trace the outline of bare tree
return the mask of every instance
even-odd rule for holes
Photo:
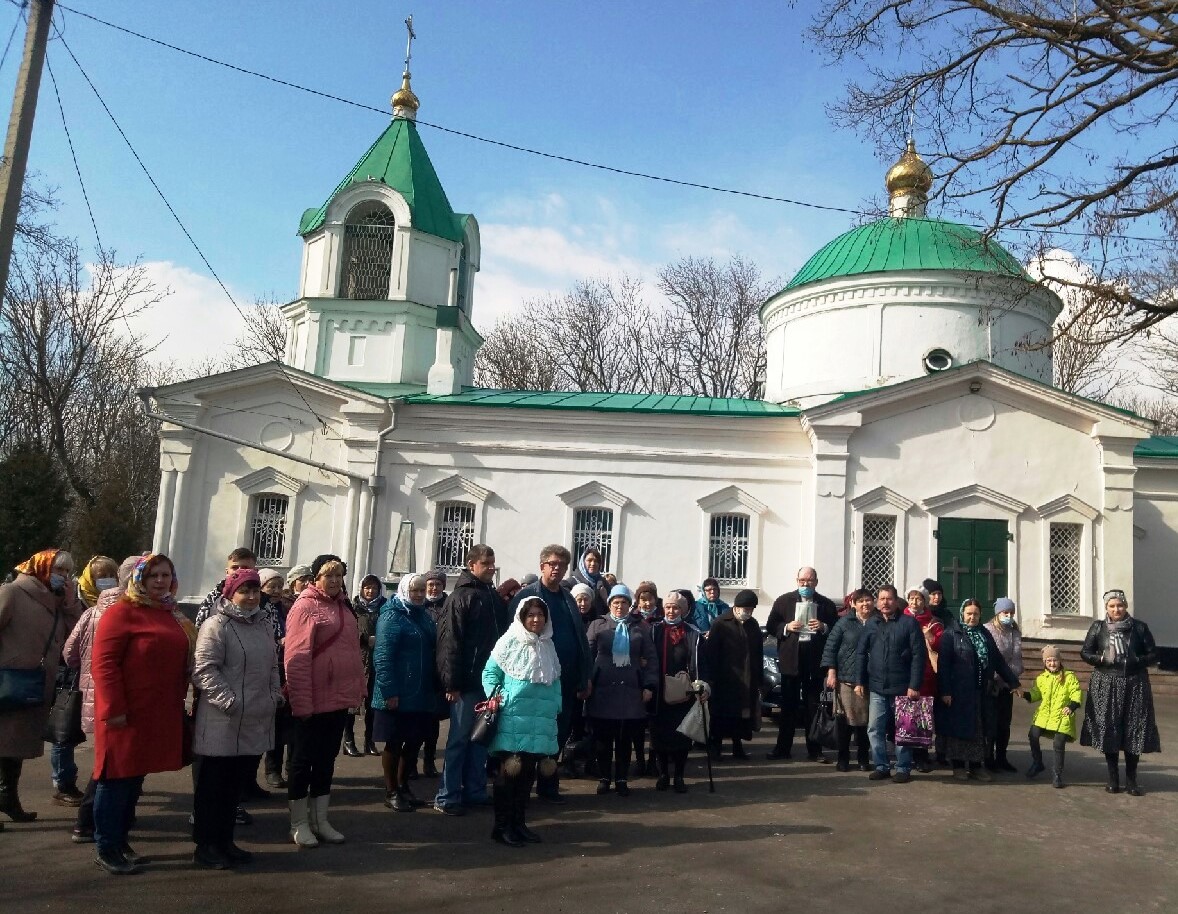
[[[247,364],[274,361],[283,361],[285,354],[288,324],[280,309],[283,302],[272,292],[255,300],[252,305],[244,309],[245,322],[243,331],[235,341],[235,346],[240,357]]]
[[[1178,182],[1178,146],[1174,130],[1178,116],[1178,10],[1172,0],[1085,0],[824,0],[810,32],[834,63],[871,61],[864,78],[851,83],[833,113],[837,122],[872,136],[890,158],[905,135],[912,106],[929,115],[920,119],[922,135],[931,135],[931,163],[940,180],[935,190],[947,208],[988,225],[991,233],[1007,229],[1033,230],[1045,248],[1060,246],[1051,233],[1075,233],[1071,248],[1098,267],[1092,277],[1079,285],[1094,307],[1123,316],[1122,336],[1136,333],[1178,309],[1174,238]]]

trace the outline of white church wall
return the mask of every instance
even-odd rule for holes
[[[409,300],[433,307],[447,306],[449,302],[450,267],[457,267],[457,244],[438,237],[415,231],[410,234],[410,248],[405,295]]]
[[[326,277],[329,270],[329,237],[325,232],[305,242],[303,253],[303,280],[300,291],[301,297],[315,297],[327,294]]]
[[[1135,481],[1134,521],[1135,525],[1134,570],[1136,597],[1130,609],[1133,614],[1149,624],[1158,645],[1178,648],[1178,609],[1175,605],[1175,559],[1178,555],[1178,465],[1168,466],[1147,462],[1146,466],[1139,467]],[[1110,586],[1116,586],[1115,579],[1110,579]]]

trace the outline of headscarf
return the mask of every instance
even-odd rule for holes
[[[92,568],[95,562],[102,562],[114,566],[114,560],[106,556],[94,555],[86,564],[77,580],[78,590],[87,607],[92,607],[97,603],[100,593],[92,572]]]
[[[523,613],[532,602],[538,603],[547,609],[542,598],[532,595],[521,601],[519,608],[507,632],[496,641],[491,655],[494,660],[507,675],[515,679],[538,684],[552,684],[560,681],[561,668],[552,638],[553,632],[552,622],[549,616],[541,633],[537,635],[527,630],[522,621]]]
[[[419,574],[409,574],[401,578],[399,582],[396,596],[400,603],[407,608],[421,606],[426,604],[415,604],[410,601],[409,596],[409,590],[415,587],[425,588],[426,576]]]
[[[175,596],[178,590],[178,580],[173,563],[166,555],[147,553],[138,560],[126,588],[126,598],[137,605],[167,609],[184,632],[189,641],[189,650],[188,667],[192,667],[198,631],[196,625],[175,605]],[[145,584],[143,578],[149,567],[157,561],[167,561],[172,571],[172,579],[169,593],[157,601],[147,596]]]
[[[961,619],[962,629],[972,645],[977,657],[977,678],[979,686],[983,683],[984,671],[988,661],[988,646],[981,624],[971,626],[965,623],[964,614],[967,604],[972,605],[972,598],[967,598],[962,604],[959,614]]]
[[[52,548],[39,551],[24,562],[16,566],[16,571],[34,577],[48,588],[50,585],[50,577],[55,558],[62,550]]]
[[[354,606],[369,613],[380,612],[386,601],[383,584],[378,576],[374,574],[367,574],[361,581],[357,593],[353,599]],[[371,582],[375,582],[378,588],[377,596],[370,600],[364,599],[363,594],[364,587]]]
[[[589,552],[594,552],[600,556],[600,550],[593,547],[588,547],[582,553],[578,561],[578,570],[583,577],[585,581],[595,588],[599,587],[602,579],[602,572],[591,573],[586,569],[585,558]]]
[[[1135,620],[1127,612],[1128,602],[1124,590],[1114,589],[1106,592],[1102,599],[1104,605],[1114,598],[1120,600],[1126,604],[1126,614],[1123,619],[1115,622],[1106,616],[1104,623],[1109,637],[1108,644],[1102,659],[1107,663],[1120,663],[1125,661],[1128,655],[1129,637]]]

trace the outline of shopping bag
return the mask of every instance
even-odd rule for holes
[[[833,689],[824,689],[819,702],[818,707],[810,726],[808,736],[810,741],[817,744],[826,749],[838,749],[836,723],[835,693]]]
[[[930,695],[913,698],[901,695],[895,697],[895,745],[902,746],[928,748],[933,744],[935,735],[933,718],[934,700]]]
[[[708,712],[706,703],[696,701],[677,728],[677,732],[689,738],[696,743],[706,743],[708,732]]]

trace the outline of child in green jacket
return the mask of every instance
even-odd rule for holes
[[[1036,678],[1034,686],[1022,695],[1029,702],[1041,702],[1028,733],[1033,762],[1027,772],[1027,778],[1033,778],[1045,770],[1040,743],[1040,736],[1052,737],[1054,753],[1053,788],[1064,788],[1062,777],[1066,744],[1075,740],[1077,733],[1076,711],[1081,707],[1082,695],[1078,679],[1074,673],[1064,668],[1059,649],[1051,644],[1041,648],[1045,670]]]

